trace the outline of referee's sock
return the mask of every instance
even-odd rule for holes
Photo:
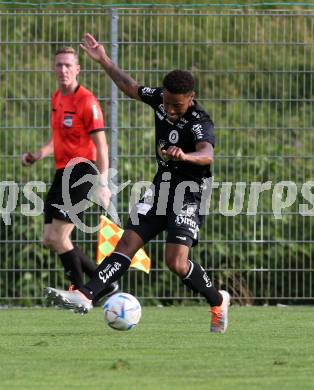
[[[62,263],[64,268],[64,272],[67,278],[69,278],[72,284],[74,284],[76,288],[78,288],[82,286],[84,282],[83,281],[83,272],[80,258],[76,248],[73,248],[73,249],[62,254],[59,254]]]
[[[218,291],[213,285],[211,281],[203,268],[199,264],[189,260],[190,264],[189,270],[186,276],[182,279],[183,283],[193,291],[200,294],[205,297],[210,306],[220,306],[223,299],[221,295]]]
[[[103,262],[99,265],[90,281],[79,289],[86,297],[94,302],[100,297],[103,296],[103,292],[114,282],[118,280],[128,269],[131,263],[131,259],[127,256],[121,253],[117,252],[113,252],[110,256],[103,260]]]

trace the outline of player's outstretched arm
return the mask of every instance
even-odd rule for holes
[[[95,38],[90,34],[88,33],[83,36],[82,43],[80,46],[92,59],[99,63],[109,76],[115,83],[120,90],[130,97],[142,101],[138,94],[138,83],[116,65],[107,54],[105,49],[103,45],[99,44]]]

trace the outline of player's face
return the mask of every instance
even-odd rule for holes
[[[165,112],[166,110],[167,118],[173,123],[177,121],[185,114],[189,107],[193,105],[193,99],[196,93],[192,92],[185,94],[175,94],[171,93],[165,89],[163,91],[163,101]]]
[[[58,82],[60,87],[67,89],[72,87],[72,86],[77,84],[77,77],[80,71],[80,67],[77,63],[76,57],[71,53],[61,53],[55,56],[55,71]]]

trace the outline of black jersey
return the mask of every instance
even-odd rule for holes
[[[214,135],[213,133],[214,125],[210,117],[199,104],[195,101],[195,105],[190,107],[186,113],[175,123],[170,122],[167,118],[163,103],[162,92],[162,88],[151,88],[142,86],[138,88],[138,93],[143,102],[148,104],[154,109],[155,115],[155,130],[156,152],[156,157],[159,169],[163,171],[169,171],[175,175],[180,177],[184,180],[193,180],[200,182],[204,178],[211,176],[210,166],[202,166],[182,161],[175,161],[167,159],[161,152],[162,149],[166,149],[171,146],[176,146],[182,149],[184,153],[196,152],[196,144],[199,142],[208,142],[214,146]]]

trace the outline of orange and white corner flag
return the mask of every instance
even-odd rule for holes
[[[98,245],[96,262],[99,264],[103,261],[105,257],[111,254],[123,233],[123,229],[118,226],[105,216],[101,215],[100,218],[100,229],[98,233]],[[151,264],[151,259],[147,255],[144,249],[139,249],[131,261],[131,267],[138,269],[148,273],[150,272]]]

